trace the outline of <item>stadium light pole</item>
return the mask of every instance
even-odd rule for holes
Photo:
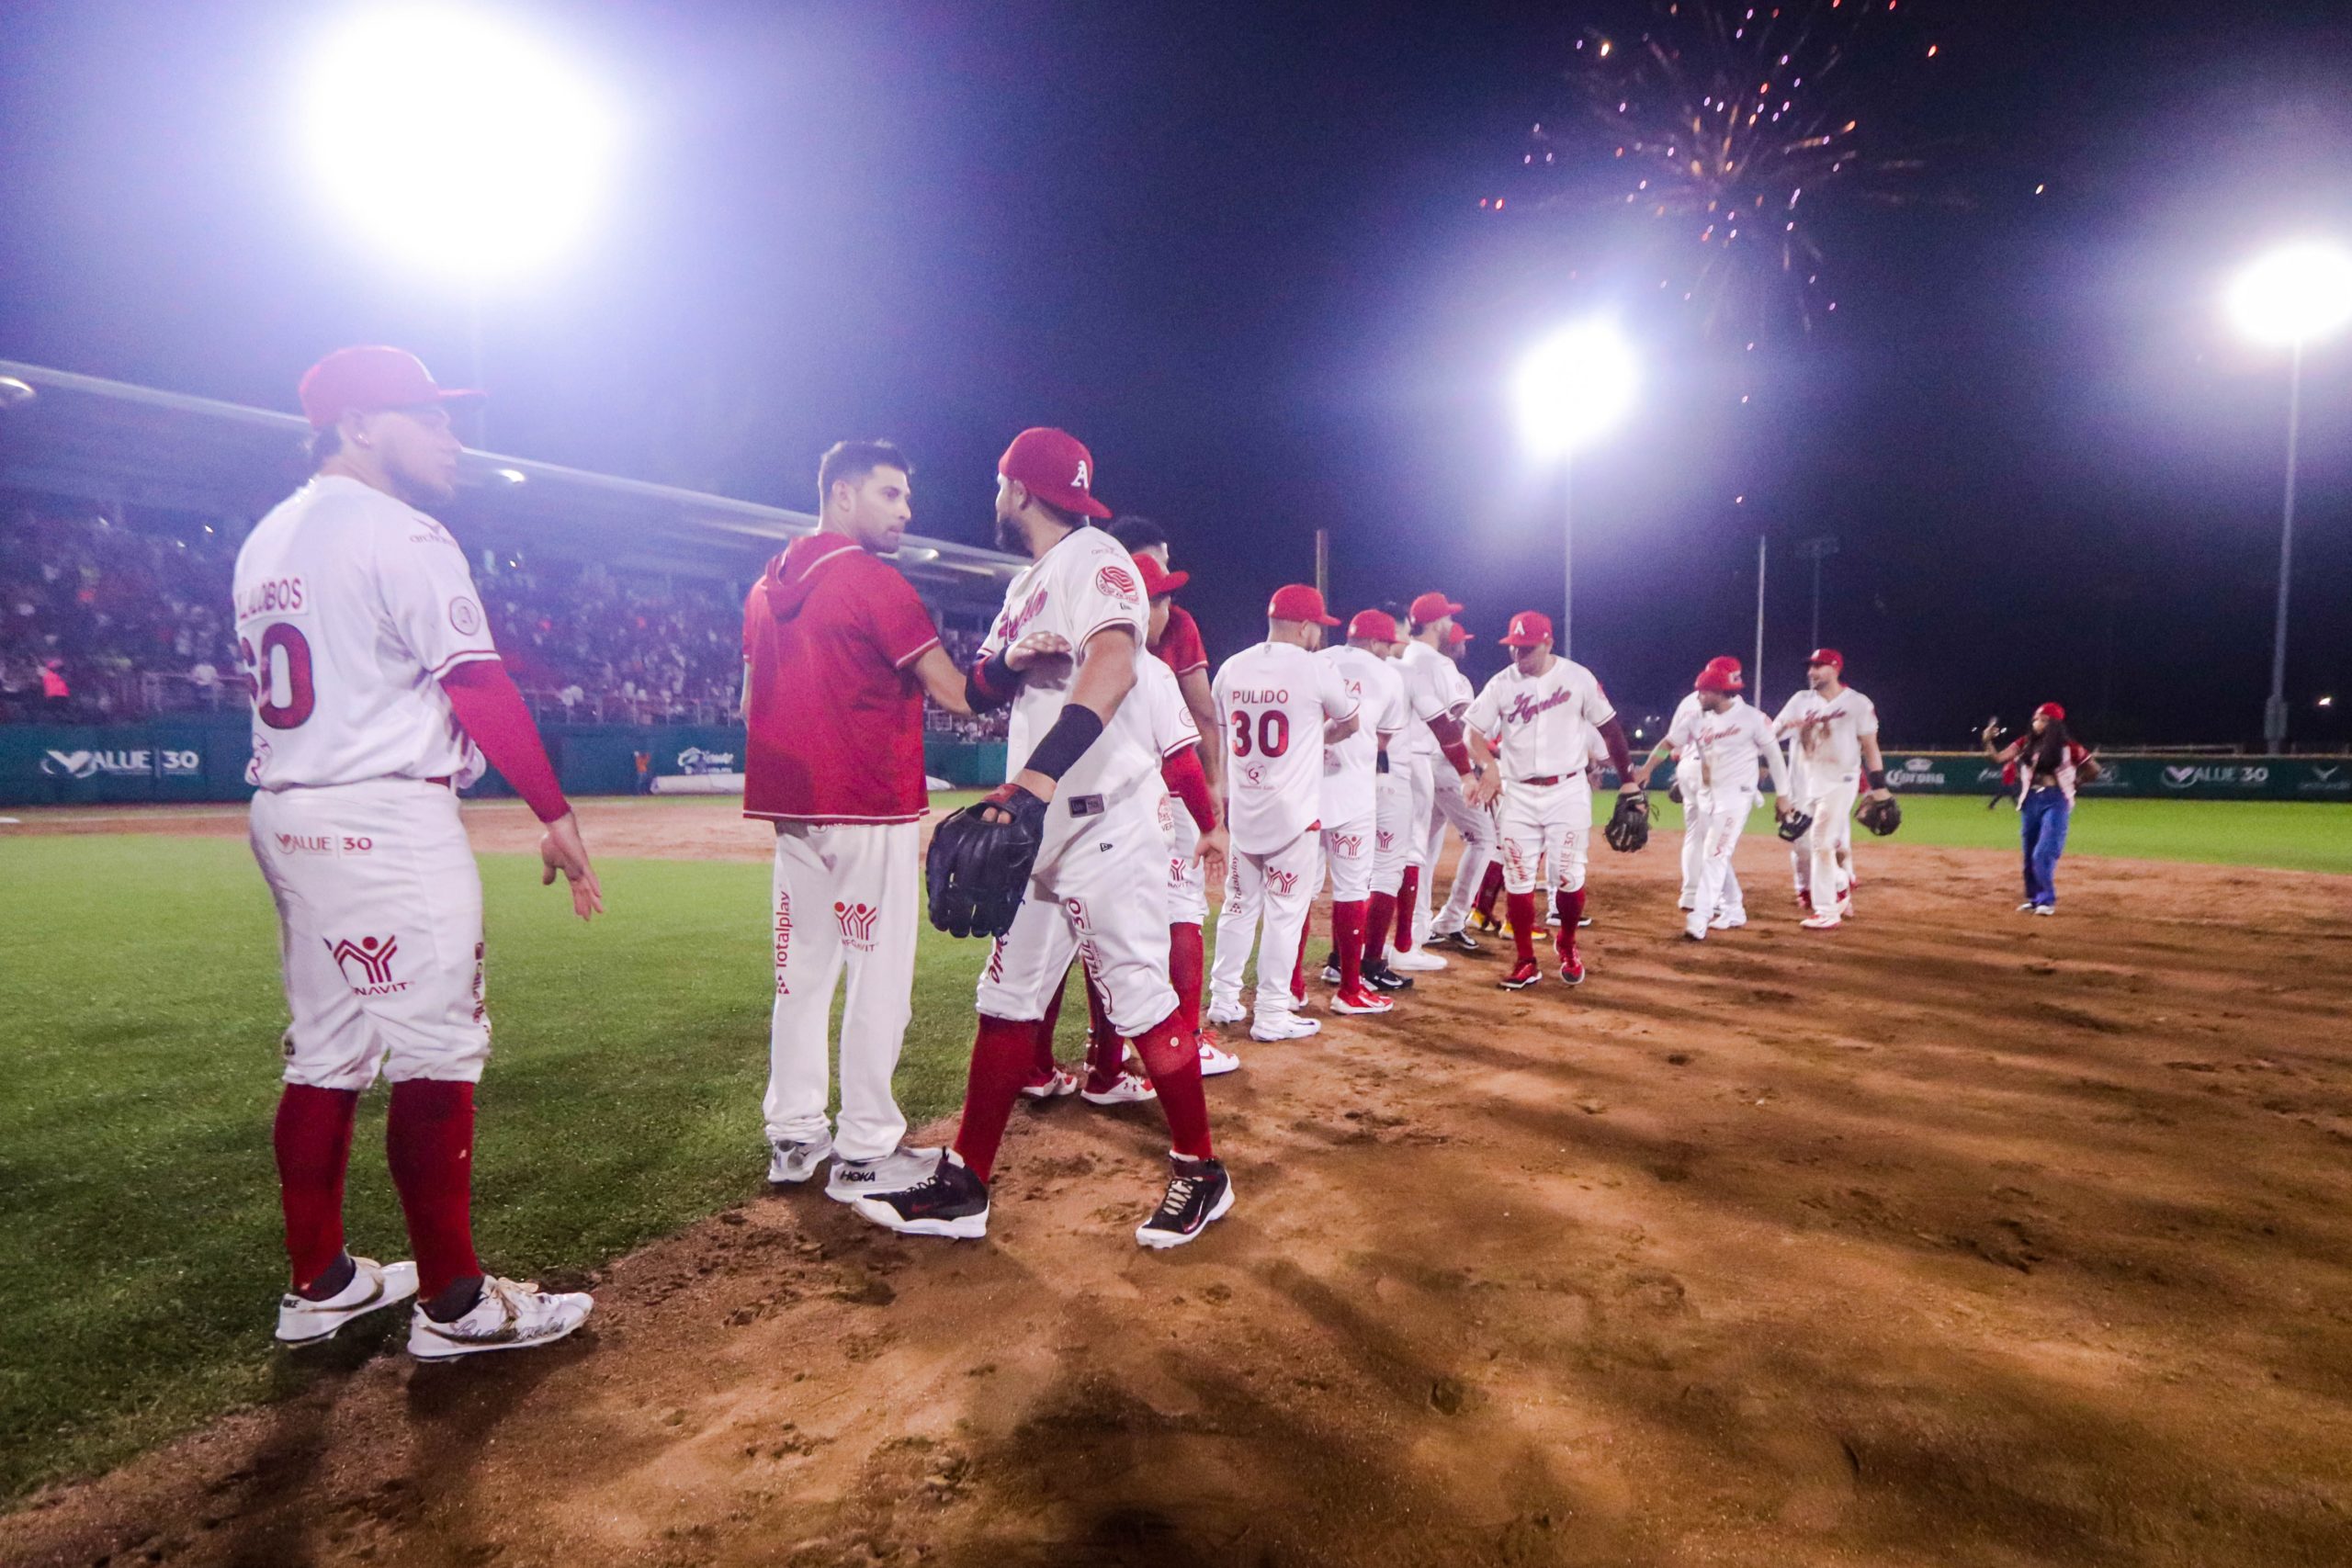
[[[1521,362],[1512,386],[1522,437],[1531,451],[1541,457],[1558,460],[1561,477],[1564,549],[1564,603],[1555,647],[1563,657],[1570,657],[1574,574],[1572,466],[1574,455],[1616,425],[1631,408],[1638,384],[1638,358],[1612,321],[1596,318],[1562,328],[1535,346]]]
[[[2284,493],[2270,690],[2265,707],[2263,734],[2266,746],[2276,752],[2286,745],[2288,711],[2284,690],[2303,355],[2307,346],[2352,322],[2352,252],[2330,243],[2308,242],[2286,245],[2252,262],[2238,274],[2226,293],[2225,307],[2241,333],[2255,343],[2290,350]]]
[[[481,299],[487,284],[544,265],[580,237],[604,197],[616,138],[614,116],[593,82],[545,41],[493,14],[454,4],[386,4],[349,19],[323,40],[309,66],[300,141],[353,233],[374,251],[417,270],[451,278],[466,290],[468,345],[477,385],[482,370]]]

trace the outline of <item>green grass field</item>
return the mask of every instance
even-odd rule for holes
[[[11,915],[0,931],[0,995],[10,1028],[0,1105],[0,1183],[10,1222],[0,1233],[0,1499],[52,1477],[100,1468],[232,1406],[298,1390],[311,1373],[267,1340],[281,1265],[269,1133],[282,1014],[270,903],[243,840],[129,836],[0,838],[0,877]],[[614,916],[581,928],[518,856],[484,856],[496,1055],[481,1094],[477,1203],[481,1250],[492,1268],[539,1272],[584,1269],[759,1190],[763,1166],[757,1106],[765,1071],[767,870],[757,864],[618,860],[601,863]],[[2104,800],[2077,815],[2074,852],[2352,873],[2352,810],[2324,806]],[[949,1109],[959,1098],[978,948],[926,932],[899,1093],[918,1122]],[[389,1258],[406,1250],[380,1150],[382,1095],[371,1095],[356,1147],[347,1227],[354,1248]],[[1909,800],[1905,841],[2009,848],[2015,818],[1963,796]]]

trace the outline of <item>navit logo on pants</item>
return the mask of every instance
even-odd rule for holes
[[[392,979],[391,964],[397,952],[397,938],[369,936],[355,940],[328,941],[322,939],[355,994],[365,997],[391,995],[407,989],[409,981]],[[359,966],[356,976],[352,966],[355,963]]]

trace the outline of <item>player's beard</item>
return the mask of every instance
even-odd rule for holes
[[[1028,552],[1028,541],[1017,517],[1000,512],[994,518],[994,538],[999,548],[1009,554],[1026,556]]]

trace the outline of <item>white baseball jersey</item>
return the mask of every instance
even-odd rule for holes
[[[1148,657],[1137,661],[1137,680],[1128,700],[1144,704],[1154,756],[1163,761],[1198,746],[1201,737],[1185,702],[1176,675],[1163,660]]]
[[[1680,710],[1666,739],[1678,755],[1678,776],[1684,783],[1687,800],[1691,785],[1715,793],[1757,790],[1760,763],[1769,763],[1777,794],[1787,794],[1787,778],[1780,750],[1772,738],[1770,725],[1758,711],[1736,696],[1720,713],[1711,713],[1694,700],[1686,715]]]
[[[1229,823],[1235,848],[1250,853],[1272,853],[1321,818],[1322,731],[1326,719],[1343,720],[1358,712],[1358,700],[1348,692],[1337,666],[1292,643],[1265,642],[1231,656],[1220,668],[1212,685],[1228,751],[1226,777]]]
[[[1464,720],[1496,745],[1506,781],[1581,774],[1589,757],[1587,735],[1616,716],[1596,677],[1584,666],[1555,655],[1542,673],[1524,675],[1514,662],[1491,678],[1471,705]]]
[[[255,682],[253,756],[246,780],[265,790],[351,784],[379,778],[450,778],[463,786],[483,772],[481,755],[460,728],[438,679],[459,663],[498,657],[463,551],[440,524],[383,492],[345,476],[320,476],[278,504],[258,524],[239,551],[232,581],[239,656]]]
[[[1792,784],[1801,794],[1835,784],[1853,783],[1860,776],[1860,739],[1878,735],[1878,718],[1871,699],[1851,688],[1843,688],[1836,699],[1826,699],[1808,687],[1791,697],[1774,722],[1774,734],[1791,738],[1790,761]]]
[[[1598,768],[1605,770],[1611,765],[1608,747],[1598,728],[1588,726],[1584,737],[1583,767],[1587,769]]]
[[[1397,662],[1412,722],[1408,724],[1402,750],[1392,747],[1392,756],[1425,756],[1434,761],[1442,756],[1442,750],[1428,725],[1430,720],[1459,712],[1469,697],[1466,680],[1450,658],[1427,643],[1412,640],[1405,643]],[[1463,687],[1461,698],[1455,697],[1457,681]]]
[[[1393,661],[1363,649],[1342,645],[1324,649],[1318,657],[1337,669],[1346,691],[1358,702],[1362,721],[1357,730],[1334,746],[1325,747],[1321,811],[1326,825],[1351,822],[1375,815],[1378,737],[1402,735],[1410,721],[1402,682]]]
[[[1057,720],[1087,655],[1088,640],[1103,628],[1124,625],[1133,630],[1139,684],[1149,659],[1146,650],[1148,606],[1128,553],[1102,529],[1080,526],[1017,574],[1007,588],[1003,607],[982,646],[983,660],[1036,632],[1057,633],[1070,645],[1070,658],[1026,673],[1010,711],[1006,777],[1010,779],[1025,767],[1031,752]],[[1069,826],[1071,802],[1089,797],[1122,797],[1157,772],[1161,755],[1153,742],[1150,704],[1129,698],[1060,782],[1047,815],[1046,833],[1049,840]]]

